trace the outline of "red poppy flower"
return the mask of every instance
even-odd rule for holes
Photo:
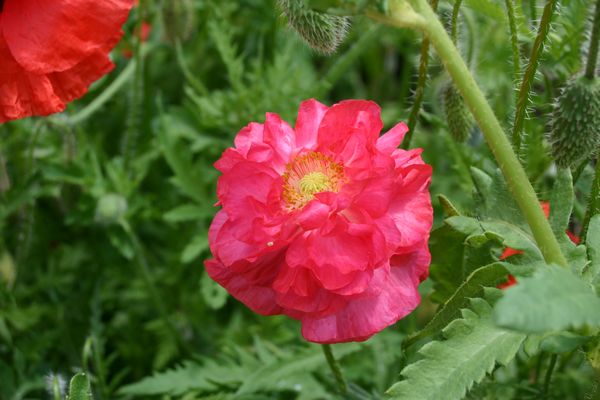
[[[252,123],[238,133],[234,148],[227,149],[214,166],[223,173],[218,182],[217,192],[221,209],[215,217],[209,231],[209,243],[214,258],[205,263],[209,275],[252,310],[265,315],[284,314],[301,321],[303,336],[310,341],[328,343],[364,340],[410,313],[420,302],[417,286],[427,276],[430,257],[427,243],[433,216],[429,192],[431,169],[420,157],[421,149],[407,151],[397,148],[408,129],[403,122],[379,138],[382,125],[379,108],[374,102],[354,100],[344,101],[329,108],[313,99],[301,104],[295,130],[275,114],[267,114],[265,125]]]
[[[0,123],[33,115],[46,115],[63,111],[67,103],[85,94],[90,84],[111,70],[114,66],[107,55],[122,36],[121,26],[126,20],[135,0],[54,0],[50,1],[34,0],[0,0]]]
[[[507,247],[503,252],[499,259],[504,260],[512,256],[523,253],[522,251]],[[502,283],[497,286],[498,288],[503,289],[507,288],[517,283],[517,281],[515,277],[509,274],[507,278],[507,282]],[[541,201],[540,204],[546,217],[549,218],[550,210],[550,204],[545,201]],[[573,243],[579,244],[580,240],[578,236],[568,230],[566,233]]]

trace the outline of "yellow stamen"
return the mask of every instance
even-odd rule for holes
[[[283,192],[283,199],[289,211],[302,207],[314,198],[315,194],[329,191],[338,192],[345,181],[342,165],[333,161],[333,159],[318,152],[311,152],[297,157],[286,166],[286,170],[282,177],[284,181]]]

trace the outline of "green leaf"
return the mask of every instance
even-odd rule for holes
[[[563,331],[545,336],[541,341],[540,348],[544,351],[557,354],[568,352],[574,350],[591,339],[590,337],[575,334],[567,331]]]
[[[298,373],[303,372],[312,371],[324,365],[325,360],[320,348],[314,348],[302,355],[298,355],[292,359],[281,360],[277,362],[260,368],[247,376],[242,385],[238,390],[236,394],[240,395],[257,392],[262,388],[273,386],[274,382],[279,382],[287,376],[292,376]],[[360,345],[353,343],[336,345],[334,348],[335,357],[339,360],[345,356],[360,349]]]
[[[227,300],[228,296],[228,292],[222,287],[210,278],[206,272],[204,271],[201,281],[201,293],[204,300],[208,306],[212,309],[217,310],[223,307]]]
[[[71,379],[69,387],[69,393],[66,400],[92,400],[92,396],[91,391],[89,380],[85,373],[78,373]]]
[[[600,326],[600,300],[590,285],[585,282],[567,269],[553,266],[548,266],[537,271],[532,277],[521,279],[518,284],[506,290],[505,295],[497,304],[494,311],[494,319],[499,326],[528,333],[542,333],[586,326]]]
[[[525,337],[524,335],[499,328],[495,326],[491,317],[492,309],[489,303],[482,299],[471,299],[471,308],[462,311],[463,318],[453,321],[443,332],[446,340],[429,342],[419,352],[424,358],[408,366],[401,372],[405,379],[393,385],[387,392],[388,398],[394,399],[427,400],[460,400],[474,383],[480,382],[498,363],[505,365],[513,359]]]
[[[488,221],[493,220],[508,222],[515,226],[522,227],[526,226],[521,211],[507,187],[503,176],[498,168],[490,175],[476,168],[472,167],[471,174],[476,190],[477,209],[480,219]]]
[[[595,215],[590,221],[586,238],[586,242],[587,252],[590,262],[584,270],[583,277],[589,282],[593,283],[597,281],[600,276],[600,215]]]
[[[181,255],[181,262],[188,263],[192,261],[200,255],[204,251],[209,249],[208,237],[206,233],[198,235],[191,239],[191,241],[184,249]]]
[[[174,222],[172,223],[180,222],[198,220],[203,218],[210,217],[215,213],[215,209],[200,206],[192,204],[184,204],[173,209],[164,214],[163,218],[168,222]]]
[[[491,250],[496,245],[492,239],[487,237],[476,239],[472,237],[467,241],[468,235],[454,229],[450,226],[446,225],[433,231],[431,235],[430,245],[432,260],[430,271],[431,277],[434,282],[434,290],[431,296],[432,300],[439,303],[447,301],[470,274],[479,267],[489,264],[494,261]]]
[[[560,238],[565,238],[565,231],[567,230],[574,202],[573,184],[570,169],[562,168],[559,169],[556,181],[552,190],[552,194],[550,200],[550,210],[549,221],[554,233]]]
[[[507,268],[501,263],[494,263],[475,270],[448,300],[442,305],[429,323],[420,331],[407,338],[403,344],[405,348],[423,338],[437,333],[460,314],[460,310],[468,305],[468,298],[479,297],[483,294],[483,287],[495,287],[508,273]]]
[[[504,246],[524,251],[533,260],[539,260],[543,258],[533,238],[527,231],[518,226],[502,220],[490,220],[482,221],[472,218],[461,216],[448,218],[446,222],[456,230],[466,235],[470,236],[483,235],[487,233],[491,233],[497,237],[502,238]]]

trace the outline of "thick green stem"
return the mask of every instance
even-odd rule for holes
[[[342,395],[346,395],[348,391],[348,387],[342,372],[339,364],[335,358],[331,349],[331,345],[327,344],[323,344],[322,347],[325,357],[330,368],[335,378],[338,388],[339,393]]]
[[[598,52],[598,48],[600,33],[600,0],[597,0],[596,5],[591,36],[588,53],[588,56],[585,73],[586,78],[590,79],[590,80],[594,78],[596,69]]]
[[[418,119],[422,104],[424,95],[428,72],[430,43],[428,37],[423,37],[421,45],[417,85],[415,91],[413,103],[408,120],[408,127],[409,129],[403,141],[402,146],[403,150],[409,148],[417,125]],[[438,0],[431,0],[431,6],[433,10],[437,10]]]
[[[421,27],[429,37],[439,56],[478,123],[486,140],[494,155],[513,195],[522,212],[547,263],[555,263],[562,266],[567,266],[566,260],[539,203],[537,196],[507,138],[499,122],[485,97],[479,88],[449,36],[426,0],[411,0],[414,10],[421,19],[414,19],[419,22],[412,25]],[[403,26],[400,21],[394,25]],[[391,15],[392,20],[396,14]]]
[[[529,98],[529,94],[534,82],[541,54],[542,54],[547,35],[550,29],[550,23],[556,7],[557,0],[548,0],[545,6],[531,54],[527,68],[523,77],[518,95],[514,122],[513,126],[512,139],[513,145],[518,155],[520,151],[522,139],[522,132]]]
[[[515,15],[513,0],[505,0],[510,31],[511,43],[512,50],[513,54],[513,65],[514,75],[513,79],[515,83],[519,81],[520,75],[520,54],[518,40],[518,34]],[[518,101],[518,93],[516,96],[516,101]]]

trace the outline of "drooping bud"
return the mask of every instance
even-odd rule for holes
[[[551,145],[553,156],[558,166],[563,167],[575,166],[588,159],[597,148],[600,143],[600,82],[597,78],[591,80],[582,76],[570,80],[562,90],[554,105],[552,127],[548,138]]]
[[[347,33],[349,25],[349,21],[347,17],[335,16],[313,10],[307,7],[303,0],[279,0],[279,4],[288,20],[290,25],[310,47],[324,54],[330,54],[334,52],[345,37]]]
[[[456,141],[460,142],[464,142],[469,139],[473,122],[472,115],[466,106],[462,97],[452,82],[448,82],[443,90],[443,98],[444,110],[449,132]]]
[[[194,31],[195,23],[195,12],[193,0],[163,0],[161,9],[165,35],[170,44],[174,44],[178,42],[183,42],[189,39]]]

